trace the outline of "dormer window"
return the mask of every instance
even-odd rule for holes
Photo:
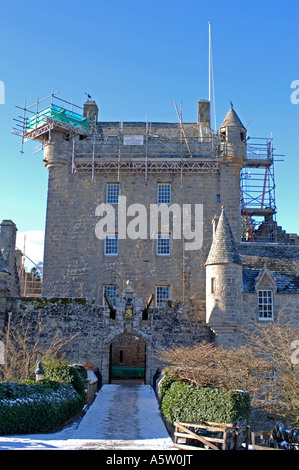
[[[268,269],[266,265],[264,265],[259,274],[256,280],[256,289],[258,297],[258,319],[261,321],[272,321],[274,318],[274,307],[273,302],[274,298],[274,294],[277,290],[277,287],[275,279],[272,273]]]

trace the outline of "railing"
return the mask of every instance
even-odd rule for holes
[[[247,142],[247,161],[258,160],[262,160],[271,163],[273,162],[273,144],[272,139],[266,138],[250,138]]]
[[[25,132],[29,133],[43,126],[47,122],[52,119],[65,124],[72,126],[81,128],[87,132],[91,129],[91,121],[83,116],[56,105],[51,104],[42,110],[31,116],[26,119],[25,128]]]

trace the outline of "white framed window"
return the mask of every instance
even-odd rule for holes
[[[158,195],[157,193],[158,204],[162,204],[163,203],[167,204],[171,204],[171,184],[169,183],[159,183],[158,186]]]
[[[165,301],[169,300],[170,298],[170,286],[157,286],[156,289],[156,306],[158,307],[162,307],[165,305]]]
[[[116,307],[117,291],[117,286],[115,285],[104,285],[103,288],[103,305],[108,306],[107,300],[105,298],[104,294],[106,293],[111,303],[114,308]]]
[[[118,255],[118,234],[109,234],[105,235],[105,255],[109,256]]]
[[[106,203],[109,204],[117,204],[119,203],[120,187],[118,183],[109,183],[107,184]]]
[[[263,373],[266,374],[262,376],[262,380],[263,388],[261,389],[260,398],[262,402],[275,402],[277,393],[276,392],[276,375],[275,370],[271,369],[266,372]]]
[[[262,320],[273,320],[273,291],[268,289],[269,290],[259,290],[258,293],[258,305],[259,319]]]
[[[168,234],[158,234],[157,243],[157,255],[165,256],[170,255],[170,235]]]

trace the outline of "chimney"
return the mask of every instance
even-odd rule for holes
[[[95,122],[97,122],[98,116],[98,107],[95,101],[89,100],[84,103],[84,108],[83,113],[84,117],[88,118],[89,119],[94,123]]]
[[[203,126],[210,128],[210,102],[207,100],[203,99],[198,102],[198,123],[202,125]]]
[[[0,249],[2,260],[4,259],[7,271],[9,278],[2,270],[0,280],[2,295],[0,291],[0,297],[3,297],[3,293],[6,288],[8,295],[13,296],[20,296],[20,290],[18,274],[15,251],[16,239],[17,228],[14,222],[10,220],[3,220],[1,224],[0,241]],[[1,322],[1,304],[0,306],[0,324]]]
[[[16,240],[16,236],[17,228],[14,222],[10,220],[3,220],[1,224],[0,241],[0,250],[4,249],[6,250],[10,249],[14,251],[15,250]]]

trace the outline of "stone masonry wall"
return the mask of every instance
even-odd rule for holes
[[[170,256],[160,256],[156,254],[157,249],[156,240],[133,240],[129,239],[119,240],[118,256],[104,256],[104,240],[99,240],[95,234],[95,227],[100,218],[95,215],[96,206],[106,201],[106,184],[116,182],[116,175],[96,175],[94,184],[89,174],[75,175],[67,174],[67,169],[50,170],[44,264],[44,296],[54,296],[95,297],[101,304],[102,298],[103,284],[117,284],[121,293],[127,279],[131,279],[134,290],[146,301],[157,285],[171,285],[171,299],[181,299],[183,295],[183,240],[171,240]],[[127,196],[127,207],[134,203],[141,203],[146,207],[148,214],[148,234],[150,204],[157,204],[157,185],[161,182],[171,183],[172,195],[172,204],[191,204],[194,212],[194,204],[203,204],[203,245],[201,249],[193,251],[185,251],[185,297],[198,297],[204,300],[205,287],[204,282],[205,273],[204,265],[212,239],[212,220],[216,213],[220,213],[220,205],[216,201],[216,196],[219,192],[219,176],[215,174],[185,175],[182,189],[179,177],[171,175],[151,175],[146,186],[143,175],[129,173],[122,177],[120,184],[121,194]],[[133,218],[127,217],[128,222]]]
[[[198,320],[198,313],[197,304],[190,302],[174,302],[162,309],[153,308],[149,310],[148,320],[142,320],[142,311],[136,312],[132,318],[125,318],[124,313],[118,311],[114,320],[110,318],[109,309],[95,305],[94,300],[75,298],[9,298],[7,302],[8,312],[12,312],[11,320],[13,325],[18,326],[22,320],[31,325],[31,331],[34,331],[35,320],[39,321],[43,327],[41,336],[45,342],[58,331],[65,338],[76,337],[65,347],[66,358],[71,362],[90,362],[100,369],[105,384],[109,381],[110,354],[110,344],[118,335],[126,334],[133,335],[143,340],[146,345],[146,383],[152,383],[153,377],[157,370],[163,366],[156,356],[160,347],[167,348],[176,345],[182,345],[189,346],[204,340],[213,341],[213,335],[210,329],[202,322]]]
[[[96,172],[92,181],[91,173],[71,173],[72,151],[72,142],[64,139],[61,133],[53,131],[51,144],[45,143],[44,162],[49,171],[48,195],[44,263],[43,296],[91,297],[102,303],[103,284],[116,284],[122,293],[127,278],[131,280],[133,288],[145,302],[158,285],[169,285],[171,299],[197,298],[204,304],[205,298],[205,271],[204,266],[212,240],[212,221],[215,215],[219,215],[222,203],[225,207],[237,241],[239,239],[240,219],[239,175],[241,166],[235,160],[241,158],[246,148],[234,155],[233,145],[230,154],[236,159],[216,157],[211,148],[211,144],[200,140],[198,123],[189,123],[184,126],[191,147],[202,148],[201,155],[193,158],[205,162],[219,162],[219,170],[215,172],[192,173],[184,172],[182,179],[180,173],[148,173],[146,182],[144,172],[119,171],[120,194],[127,197],[127,207],[134,203],[142,203],[149,213],[150,204],[157,204],[157,185],[162,182],[171,183],[171,204],[191,204],[193,209],[195,204],[203,204],[203,245],[201,249],[183,252],[183,241],[171,239],[170,256],[157,256],[156,240],[119,240],[119,256],[104,256],[104,240],[99,240],[95,234],[95,227],[100,218],[95,215],[96,206],[106,202],[106,183],[116,183],[118,179],[117,171],[107,172]],[[150,159],[181,161],[180,152],[180,125],[172,123],[153,123],[152,130],[160,139],[153,137],[148,147]],[[98,123],[98,131],[102,138],[96,142],[95,157],[99,163],[103,159],[118,161],[118,123]],[[93,137],[81,140],[76,137],[76,161],[91,161],[93,150]],[[121,145],[121,158],[131,161],[138,157],[144,161],[145,153],[144,146],[129,146]],[[145,123],[124,123],[127,132],[144,135]],[[166,139],[176,138],[176,150],[168,150],[175,145]],[[188,154],[186,150],[183,158],[187,160]]]

